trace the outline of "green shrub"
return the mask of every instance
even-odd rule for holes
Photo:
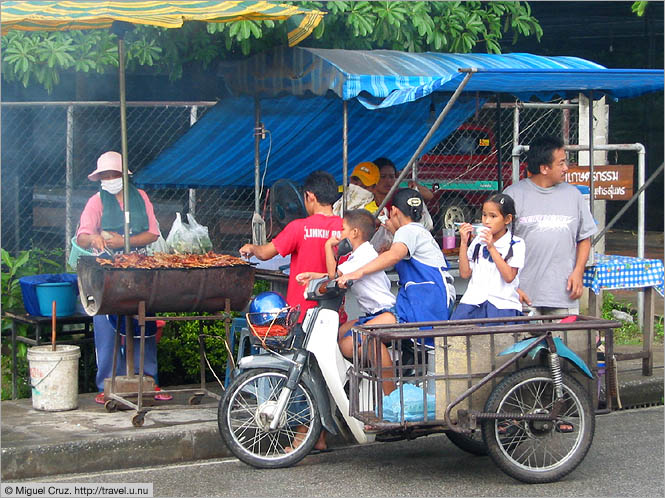
[[[642,344],[643,330],[638,324],[637,310],[633,308],[631,303],[617,300],[615,296],[609,292],[603,292],[602,319],[615,320],[611,310],[618,310],[629,314],[633,317],[633,322],[627,321],[622,321],[622,326],[614,330],[614,340],[615,344]],[[661,317],[655,325],[654,342],[663,342],[663,318]]]
[[[659,343],[663,343],[665,338],[663,316],[661,316],[657,321],[655,324],[654,335],[654,341]]]
[[[20,313],[25,313],[19,279],[22,277],[46,273],[61,273],[65,271],[64,256],[64,249],[58,249],[44,250],[37,248],[26,251],[20,251],[15,258],[4,249],[0,249],[2,265],[0,290],[2,310]],[[27,359],[27,345],[23,343],[17,343],[17,397],[22,398],[30,396]],[[1,383],[2,387],[1,396],[2,400],[11,399],[11,370],[12,356],[11,345],[7,344],[2,347],[2,376]],[[17,324],[17,335],[26,337],[29,327],[25,324]],[[1,326],[4,336],[11,328],[11,320],[3,318]]]
[[[224,321],[218,320],[205,321],[171,321],[166,323],[158,347],[159,385],[174,385],[200,383],[200,355],[198,335],[202,332],[205,336],[205,350],[209,365],[204,362],[206,369],[206,381],[214,381],[214,376],[210,370],[211,367],[222,382],[223,382],[226,368],[227,350],[225,344],[226,335]],[[270,281],[257,280],[254,284],[252,296],[270,289]],[[205,313],[166,313],[162,316],[205,316],[210,315]],[[240,313],[234,311],[231,316],[236,317],[244,316]]]
[[[224,343],[226,336],[224,322],[220,320],[200,321],[170,321],[166,322],[158,347],[159,385],[172,385],[196,383],[200,382],[200,361],[199,334],[203,333],[206,337],[204,339],[206,356],[210,365],[206,365],[206,379],[211,380],[215,378],[209,370],[211,367],[222,381],[225,370],[227,353]],[[168,313],[163,316],[204,316],[208,314],[194,313]]]
[[[26,356],[17,356],[17,398],[26,398],[31,396],[31,388],[29,382],[28,362]],[[2,377],[1,380],[1,399],[4,400],[12,399],[12,358],[11,351],[8,355],[3,353],[1,360]]]

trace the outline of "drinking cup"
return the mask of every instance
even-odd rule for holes
[[[443,236],[442,240],[443,244],[443,249],[455,249],[456,245],[455,229],[443,228]]]
[[[474,224],[472,225],[473,229],[473,237],[478,236],[490,229],[481,224]]]

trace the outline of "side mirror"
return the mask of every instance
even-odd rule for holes
[[[341,258],[343,256],[350,254],[353,250],[351,244],[347,238],[345,238],[341,240],[337,246],[337,259]]]

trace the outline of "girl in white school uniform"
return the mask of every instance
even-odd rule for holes
[[[465,223],[460,228],[460,239],[459,270],[461,278],[470,279],[467,289],[450,319],[486,318],[520,316],[522,308],[517,291],[519,284],[519,271],[523,267],[525,258],[525,245],[523,239],[513,235],[511,229],[516,212],[513,199],[505,194],[495,194],[483,204],[482,215],[483,230],[469,243],[473,229],[472,225]]]

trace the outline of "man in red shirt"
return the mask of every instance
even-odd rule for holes
[[[323,171],[315,171],[308,176],[304,184],[304,204],[309,217],[292,221],[269,243],[262,245],[246,244],[239,249],[242,257],[256,256],[259,260],[269,260],[278,254],[282,256],[291,255],[290,273],[286,301],[291,306],[300,305],[300,323],[304,318],[306,311],[316,305],[316,301],[307,301],[304,297],[304,288],[294,279],[301,272],[327,272],[325,258],[325,242],[332,236],[341,238],[342,218],[333,215],[332,206],[338,196],[336,181],[332,175]]]

